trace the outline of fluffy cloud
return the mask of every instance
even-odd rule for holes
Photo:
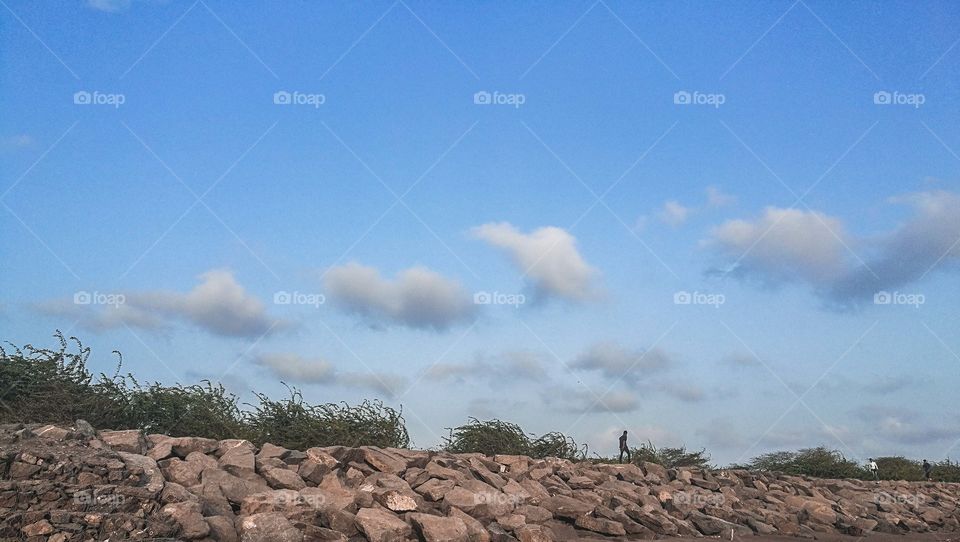
[[[724,364],[735,367],[744,368],[760,367],[762,365],[761,361],[751,354],[741,353],[737,353],[725,357],[722,361]]]
[[[726,450],[732,449],[741,450],[746,450],[750,444],[747,439],[740,434],[736,426],[728,419],[711,419],[710,423],[700,428],[696,429],[695,434],[699,437],[703,439],[707,447]]]
[[[331,300],[343,309],[363,316],[375,325],[401,325],[414,328],[430,328],[442,330],[461,322],[471,321],[475,316],[476,309],[471,297],[458,282],[446,278],[424,267],[413,267],[400,272],[393,281],[382,277],[377,269],[356,263],[330,268],[324,276],[324,286]]]
[[[741,275],[750,275],[778,281],[801,280],[822,284],[839,279],[847,267],[848,256],[843,225],[840,220],[817,212],[767,207],[760,218],[753,221],[743,220],[729,220],[711,231],[711,244],[725,256],[740,262],[734,273]]]
[[[889,199],[890,204],[907,205],[914,211],[910,219],[887,234],[866,238],[856,238],[847,234],[841,220],[818,212],[769,207],[756,220],[731,220],[713,229],[705,243],[731,262],[739,262],[732,273],[738,276],[759,278],[768,282],[800,281],[809,284],[823,297],[841,306],[850,306],[870,299],[877,291],[897,289],[922,278],[935,269],[953,267],[960,258],[960,195],[945,191],[928,191]]]
[[[470,378],[482,378],[487,379],[498,386],[511,382],[522,380],[540,380],[545,378],[547,374],[540,356],[535,352],[523,351],[507,351],[492,359],[481,356],[469,363],[436,363],[426,371],[426,377],[435,380],[454,380],[463,381]]]
[[[542,399],[546,405],[566,412],[578,414],[597,413],[619,413],[632,412],[639,408],[639,402],[636,395],[630,392],[621,390],[595,390],[591,391],[583,388],[564,388],[553,386],[542,390]]]
[[[577,247],[576,238],[564,229],[555,227],[541,227],[529,233],[522,233],[510,224],[505,222],[484,224],[470,230],[473,236],[507,252],[518,270],[531,280],[538,298],[543,299],[553,297],[576,301],[582,301],[591,297],[594,293],[593,281],[598,272],[584,260]]]
[[[683,402],[692,403],[703,401],[707,395],[705,391],[698,385],[687,382],[675,383],[662,386],[663,391],[675,398]]]
[[[330,363],[321,359],[307,359],[296,354],[284,353],[259,354],[254,360],[256,364],[266,369],[274,376],[281,380],[303,384],[312,384],[331,385],[372,390],[393,399],[407,387],[407,378],[398,375],[379,373],[343,372],[338,370]]]
[[[922,445],[947,441],[952,442],[960,438],[960,418],[945,416],[939,416],[935,423],[931,423],[923,416],[914,410],[875,405],[865,405],[855,410],[854,414],[870,427],[870,436],[903,445]]]
[[[658,216],[661,221],[673,227],[678,227],[684,223],[692,213],[693,209],[686,207],[674,200],[668,200],[664,205]]]
[[[276,353],[259,355],[256,359],[256,363],[266,368],[280,379],[303,383],[333,383],[335,376],[334,368],[328,361],[317,359],[305,359],[295,354]]]
[[[871,241],[873,257],[868,260],[865,265],[858,266],[831,287],[831,297],[841,301],[868,299],[879,290],[894,290],[917,280],[938,268],[955,267],[960,255],[960,194],[943,191],[931,191],[911,194],[891,199],[889,203],[910,206],[914,212],[912,218],[889,233]]]
[[[249,294],[234,278],[228,270],[213,270],[201,275],[201,283],[185,295],[176,293],[150,293],[133,295],[134,302],[164,313],[170,317],[184,319],[198,326],[219,335],[230,336],[258,336],[266,333],[277,323],[266,315],[264,304],[258,299]]]
[[[270,317],[261,301],[247,292],[236,280],[230,271],[223,270],[211,270],[199,276],[201,283],[186,293],[163,291],[137,291],[118,294],[106,294],[123,302],[108,304],[80,304],[73,300],[56,300],[38,304],[34,308],[44,314],[78,320],[81,327],[95,331],[103,331],[127,326],[133,328],[155,330],[168,327],[175,322],[184,322],[215,335],[234,337],[260,337],[288,327],[287,323]]]
[[[707,206],[713,208],[717,208],[735,204],[738,199],[734,196],[723,193],[717,186],[708,186],[705,191],[707,198]]]
[[[131,4],[131,0],[87,0],[87,6],[93,9],[106,12],[119,12],[127,10]]]
[[[574,360],[570,367],[575,369],[600,372],[606,378],[615,380],[624,379],[631,381],[637,381],[652,373],[662,371],[672,366],[673,362],[669,356],[660,349],[645,350],[630,350],[609,342],[601,342],[591,346]]]
[[[0,148],[6,149],[7,148],[20,148],[29,146],[34,143],[33,137],[27,134],[18,134],[12,136],[0,137]]]

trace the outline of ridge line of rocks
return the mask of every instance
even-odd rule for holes
[[[667,469],[652,463],[633,465],[579,463],[553,458],[537,460],[525,456],[466,454],[388,448],[329,446],[298,451],[267,444],[258,448],[246,440],[146,435],[137,430],[97,431],[81,420],[71,426],[0,426],[0,536],[57,542],[127,538],[174,538],[183,540],[304,542],[311,541],[539,542],[616,537],[634,540],[670,537],[777,535],[813,538],[820,532],[841,534],[947,532],[960,531],[960,484],[814,479],[775,473],[734,470]]]

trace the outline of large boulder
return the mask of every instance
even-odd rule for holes
[[[156,461],[148,457],[140,455],[124,452],[117,453],[126,465],[128,470],[132,471],[139,470],[143,475],[143,481],[142,486],[151,497],[155,497],[164,489],[166,481]]]
[[[568,519],[574,521],[579,517],[593,512],[596,507],[594,504],[566,496],[556,495],[543,500],[539,505],[551,512],[555,517]]]
[[[113,450],[142,455],[146,449],[146,441],[143,433],[139,430],[123,430],[119,431],[101,431],[99,435],[102,441]]]
[[[273,513],[261,513],[243,517],[238,520],[238,529],[241,542],[303,542],[304,537],[302,532],[291,524],[282,513],[271,512]]]
[[[383,509],[363,508],[356,515],[356,522],[359,529],[370,542],[397,542],[405,539],[411,535],[412,529],[407,523],[392,513]]]
[[[467,527],[462,519],[455,517],[447,517],[437,516],[420,513],[413,513],[408,516],[418,533],[425,542],[470,542],[470,538]]]
[[[278,489],[286,489],[299,490],[305,488],[306,484],[302,478],[295,472],[289,469],[281,467],[271,467],[267,466],[260,469],[260,474],[266,481],[271,488]]]
[[[231,504],[240,505],[248,495],[255,493],[270,491],[271,489],[266,483],[242,479],[227,472],[216,468],[207,468],[202,471],[201,476],[201,483],[205,493],[209,490],[218,490]]]
[[[218,465],[220,468],[232,474],[237,475],[244,472],[255,472],[255,457],[253,445],[247,441],[235,441],[225,445],[225,441],[221,441],[219,449],[222,452],[219,458]]]
[[[200,504],[196,502],[182,502],[165,505],[161,510],[162,515],[172,518],[180,527],[180,536],[185,539],[191,540],[204,538],[209,534],[210,530],[209,526],[204,518]]]

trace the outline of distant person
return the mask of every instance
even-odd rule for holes
[[[925,458],[922,463],[922,467],[924,472],[925,479],[930,482],[931,476],[932,466]]]
[[[631,460],[630,451],[627,442],[627,431],[625,430],[622,434],[619,439],[619,449],[620,453],[619,458],[619,462],[622,464],[624,452],[627,456],[628,464]]]
[[[867,466],[873,475],[875,480],[879,480],[879,468],[877,464],[873,458],[868,458],[868,462]]]

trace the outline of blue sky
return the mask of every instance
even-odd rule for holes
[[[94,349],[94,368],[110,370],[116,348],[137,378],[174,382],[216,379],[248,401],[253,390],[282,396],[286,381],[315,402],[377,398],[403,408],[416,446],[429,447],[469,416],[508,419],[533,432],[564,431],[599,453],[611,453],[622,428],[636,441],[709,448],[717,464],[743,460],[769,450],[827,445],[855,458],[899,454],[938,459],[960,453],[955,390],[960,383],[957,264],[960,254],[960,161],[958,7],[950,2],[742,2],[724,6],[679,2],[618,3],[606,0],[518,5],[486,2],[241,5],[214,1],[102,0],[34,3],[4,0],[0,14],[0,232],[2,337],[15,343],[44,343],[55,329],[79,336]]]

